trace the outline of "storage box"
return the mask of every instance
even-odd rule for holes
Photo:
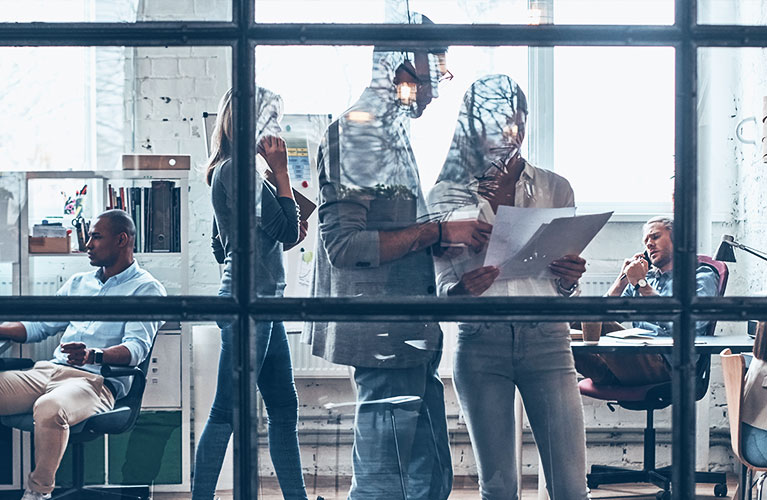
[[[191,160],[190,155],[143,155],[122,154],[122,170],[190,170]]]
[[[58,253],[65,254],[70,253],[70,235],[68,234],[65,238],[59,237],[29,237],[29,253]]]

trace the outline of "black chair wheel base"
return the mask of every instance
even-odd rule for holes
[[[664,490],[656,493],[656,500],[671,500],[671,492],[666,490]]]
[[[714,495],[717,497],[726,497],[727,495],[728,490],[727,485],[723,483],[719,483],[714,486]]]

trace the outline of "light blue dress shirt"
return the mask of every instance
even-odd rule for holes
[[[103,349],[119,345],[126,347],[131,353],[131,366],[135,366],[145,359],[148,354],[157,331],[163,322],[156,321],[142,322],[138,321],[118,322],[92,321],[73,321],[69,322],[23,322],[27,335],[26,343],[39,342],[66,329],[61,339],[60,343],[81,342],[89,348],[98,348]],[[102,282],[102,268],[94,271],[75,274],[57,291],[56,296],[166,296],[165,287],[148,272],[139,267],[138,263],[134,260],[133,264],[122,272]],[[117,399],[124,397],[130,389],[131,377],[108,378]],[[54,357],[51,362],[68,366],[67,355],[62,353],[60,345],[54,352]],[[77,368],[94,373],[100,373],[100,365],[87,364]]]
[[[697,296],[717,296],[719,277],[715,270],[707,265],[699,265],[696,270],[696,280]],[[646,278],[648,284],[661,296],[673,296],[673,286],[672,271],[665,273],[654,267],[648,271]],[[633,327],[651,330],[657,336],[673,336],[673,322],[659,322],[633,321]],[[707,336],[709,323],[708,321],[697,321],[696,326],[696,336]],[[622,296],[640,296],[638,289],[629,284],[622,292]]]

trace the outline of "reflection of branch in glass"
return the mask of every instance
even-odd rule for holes
[[[503,182],[508,189],[509,175],[518,176],[525,164],[519,152],[524,138],[527,109],[526,98],[515,82],[505,75],[490,75],[474,82],[465,94],[448,156],[430,197],[430,204],[434,213],[432,217],[445,217],[456,210],[479,203],[481,199],[494,200]],[[532,189],[527,185],[524,191],[526,197],[533,197]]]

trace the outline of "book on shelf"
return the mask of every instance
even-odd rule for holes
[[[136,237],[134,247],[134,251],[141,253],[165,253],[172,252],[176,253],[181,251],[180,226],[181,222],[180,189],[173,181],[163,180],[153,180],[150,187],[116,187],[111,184],[107,185],[107,209],[121,209],[130,214],[136,226]]]

